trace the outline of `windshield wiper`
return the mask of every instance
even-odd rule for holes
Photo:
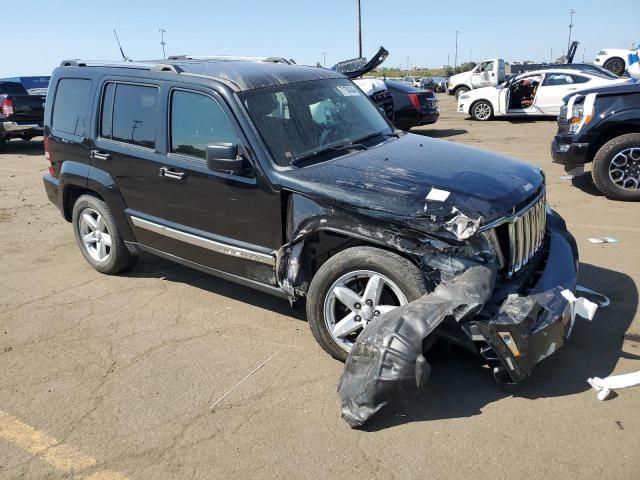
[[[339,156],[342,152],[348,152],[349,150],[358,149],[366,150],[365,146],[355,142],[350,142],[338,145],[314,151],[308,153],[295,158],[291,161],[291,165],[296,166],[307,162],[313,158],[321,158],[326,156],[326,154],[339,154],[335,156]]]
[[[361,144],[361,143],[376,137],[381,136],[393,136],[397,138],[399,138],[399,137],[398,133],[392,131],[392,132],[385,133],[384,131],[378,131],[369,134],[365,136],[354,140],[349,143],[354,144]]]

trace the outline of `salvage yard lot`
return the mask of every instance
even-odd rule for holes
[[[548,478],[637,478],[640,467],[640,388],[621,390],[616,398],[600,403],[585,378],[640,370],[640,323],[637,285],[640,281],[638,204],[608,201],[595,190],[588,177],[565,181],[563,168],[550,164],[549,143],[556,129],[553,121],[474,122],[455,113],[454,99],[440,94],[442,115],[438,123],[413,132],[507,154],[544,167],[547,177],[549,203],[564,216],[579,245],[581,257],[580,283],[610,296],[611,306],[598,312],[593,323],[578,319],[571,340],[555,355],[538,366],[516,397],[499,390],[489,373],[474,356],[455,348],[438,348],[429,354],[433,372],[423,392],[403,398],[381,412],[361,431],[350,430],[341,418],[336,386],[343,366],[325,354],[313,339],[300,309],[292,311],[286,302],[156,258],[144,257],[131,272],[113,278],[97,273],[81,258],[70,227],[47,200],[41,179],[47,167],[40,143],[11,142],[0,162],[0,478],[99,478],[103,479],[194,478]],[[275,352],[275,357],[210,411],[208,407]],[[620,243],[593,245],[588,237],[615,236]]]

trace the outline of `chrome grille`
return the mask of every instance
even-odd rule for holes
[[[508,227],[509,245],[508,264],[509,274],[513,275],[525,266],[529,261],[539,250],[544,240],[546,225],[545,195],[537,202],[526,211],[521,213],[509,222]]]

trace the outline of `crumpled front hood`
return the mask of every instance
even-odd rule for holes
[[[482,225],[511,214],[539,192],[544,182],[543,174],[539,168],[503,156],[466,146],[413,134],[407,134],[376,147],[325,162],[285,172],[282,177],[282,186],[286,189],[306,195],[327,204],[404,225],[424,233],[433,232],[441,227],[442,221],[454,208],[470,218],[482,217]],[[426,199],[432,188],[451,192],[444,201]]]

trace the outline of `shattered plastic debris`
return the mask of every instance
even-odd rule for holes
[[[472,219],[465,215],[455,207],[451,208],[454,217],[447,221],[444,227],[446,230],[454,234],[458,240],[462,241],[467,239],[474,235],[477,231],[483,219],[481,215],[478,219]]]
[[[574,316],[577,315],[582,317],[590,321],[592,320],[598,308],[597,304],[583,297],[576,297],[571,290],[566,289],[560,293],[569,301],[573,308]]]
[[[610,306],[610,301],[609,297],[581,285],[577,285],[575,289],[576,292],[583,293],[592,297],[596,304],[597,303],[599,308],[604,308]]]
[[[588,238],[588,241],[594,244],[615,243],[619,242],[619,240],[614,237],[591,237],[593,238]]]
[[[426,200],[438,201],[441,202],[446,201],[450,194],[450,192],[448,191],[443,190],[435,188],[431,188],[430,193],[426,196]]]
[[[408,304],[397,308],[382,316],[366,327],[352,348],[338,385],[338,391],[342,405],[342,417],[352,428],[361,426],[402,390],[419,387],[425,384],[430,374],[430,367],[422,354],[424,339],[447,318],[454,318],[458,322],[476,315],[490,297],[495,284],[496,268],[492,265],[473,265],[449,282],[440,284],[435,290]]]
[[[603,379],[598,377],[588,378],[587,381],[598,393],[597,398],[602,401],[607,399],[610,395],[611,391],[628,387],[640,385],[640,371],[626,374],[609,376]]]

